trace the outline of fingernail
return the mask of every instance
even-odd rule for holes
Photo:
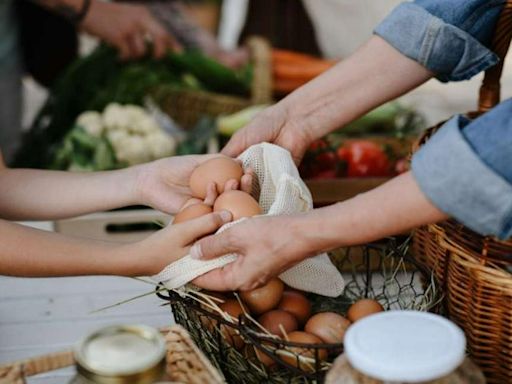
[[[219,215],[223,221],[223,222],[227,223],[227,222],[231,221],[232,217],[232,216],[231,212],[226,210],[222,210]]]
[[[199,244],[196,244],[192,246],[190,250],[190,257],[193,259],[198,260],[202,258],[202,253],[201,248]]]

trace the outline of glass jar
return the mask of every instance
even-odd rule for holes
[[[413,311],[389,311],[367,317],[358,321],[349,328],[344,338],[345,353],[336,360],[326,379],[326,384],[407,384],[411,383],[438,384],[484,384],[485,380],[480,370],[465,357],[466,340],[462,330],[453,323],[443,317],[429,313]]]
[[[116,325],[106,327],[95,331],[84,339],[75,347],[74,354],[76,363],[77,375],[72,379],[71,384],[152,384],[164,381],[166,347],[164,338],[156,329],[143,325]]]

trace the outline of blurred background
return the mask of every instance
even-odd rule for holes
[[[15,166],[77,170],[95,170],[114,169],[176,154],[215,152],[223,146],[232,134],[263,108],[277,101],[352,53],[371,36],[373,29],[400,1],[342,0],[176,0],[118,1],[113,8],[97,6],[115,3],[94,1],[81,25],[73,23],[62,4],[83,4],[74,0],[50,1],[4,0],[0,6],[0,145],[8,164]],[[334,178],[355,176],[347,173],[347,160],[333,154],[355,137],[376,140],[390,156],[390,162],[395,163],[405,157],[411,141],[423,128],[475,107],[481,75],[469,81],[447,84],[433,80],[400,99],[373,112],[354,124],[328,137],[320,144],[324,165],[320,167],[308,165],[308,161],[318,162],[318,142],[300,170],[305,178]],[[136,36],[128,42],[116,40],[116,32],[129,30],[134,11],[154,30],[162,29],[183,50],[166,53],[155,59],[151,57],[151,44],[160,45],[155,36]],[[511,96],[512,68],[510,64],[506,67],[503,81],[504,97]],[[385,177],[395,175],[402,167],[393,165],[391,172],[374,171],[362,176]]]

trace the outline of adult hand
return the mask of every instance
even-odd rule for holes
[[[190,245],[200,237],[213,233],[223,225],[231,221],[232,217],[230,211],[222,211],[209,214],[196,219],[176,224],[172,224],[157,232],[151,236],[137,243],[128,245],[131,248],[128,250],[129,262],[133,264],[130,273],[136,275],[153,275],[158,273],[171,263],[181,258],[189,253]]]
[[[121,59],[129,59],[143,57],[146,53],[148,39],[153,44],[153,55],[156,59],[162,57],[169,48],[174,49],[179,49],[179,46],[160,23],[156,20],[147,8],[143,6],[126,4],[112,3],[96,0],[92,0],[90,8],[81,25],[85,31],[99,38],[109,44],[116,47],[119,50]]]
[[[207,161],[223,155],[195,155],[171,157],[134,167],[132,168],[136,174],[136,200],[141,204],[147,205],[164,212],[169,213],[176,213],[183,207],[186,202],[190,203],[192,196],[189,185],[189,181],[191,174],[196,167]],[[241,189],[251,194],[252,187],[252,183],[254,175],[252,169],[247,169],[241,180],[241,186],[236,180],[231,180],[226,183],[225,189]],[[210,187],[206,203],[212,205],[217,195],[217,191]]]
[[[268,108],[259,114],[246,126],[237,132],[233,136],[225,147],[223,148],[222,153],[228,156],[235,157],[252,145],[264,142],[269,142],[280,146],[291,152],[294,162],[298,165],[309,145],[314,139],[307,128],[300,123],[290,119],[285,108],[280,104]]]
[[[289,216],[259,217],[246,220],[218,234],[206,237],[198,241],[190,250],[191,257],[203,260],[207,260],[231,253],[237,254],[237,260],[221,268],[212,271],[195,279],[193,283],[202,288],[219,291],[248,290],[253,289],[265,283],[271,278],[280,274],[312,254],[304,242],[304,236],[299,235],[298,224],[302,221],[298,215]]]

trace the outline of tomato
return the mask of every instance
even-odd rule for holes
[[[347,177],[384,177],[392,175],[391,163],[386,154],[381,146],[374,142],[365,140],[351,141],[346,145],[344,147],[338,148],[337,153],[338,159],[347,162]]]
[[[317,155],[314,160],[316,166],[321,170],[334,169],[336,166],[336,155],[332,152],[324,152]]]
[[[308,149],[310,151],[315,151],[324,150],[328,148],[329,146],[327,142],[323,139],[317,139],[311,143]]]

